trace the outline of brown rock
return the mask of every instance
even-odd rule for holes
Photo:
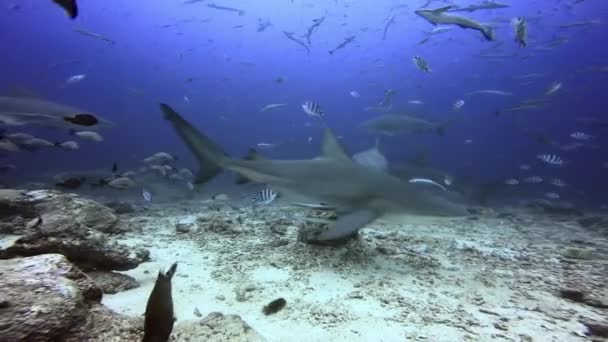
[[[48,254],[27,258],[20,258],[0,261],[0,291],[4,304],[0,311],[0,335],[4,341],[41,341],[60,340],[68,330],[79,324],[87,313],[89,303],[100,302],[102,295],[101,290],[83,273],[67,261],[64,256],[57,254]]]
[[[109,294],[113,294],[135,288],[139,287],[140,285],[135,279],[125,274],[115,272],[97,271],[93,271],[91,272],[87,272],[87,275],[92,278],[95,284],[101,288],[104,293]]]
[[[6,190],[0,193],[0,213],[7,214],[1,217],[4,224],[2,228],[4,233],[21,235],[21,237],[9,245],[0,246],[0,259],[52,253],[59,253],[64,255],[72,262],[85,271],[94,270],[128,270],[149,259],[149,251],[138,247],[129,247],[110,242],[107,235],[121,231],[117,218],[109,208],[90,200],[80,198],[76,195],[47,190],[29,191]],[[37,218],[42,218],[37,225],[26,224]]]

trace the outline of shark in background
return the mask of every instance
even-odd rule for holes
[[[335,208],[339,219],[318,237],[319,240],[333,240],[351,236],[364,226],[385,215],[403,213],[422,216],[464,216],[469,214],[463,204],[452,201],[426,186],[407,183],[380,170],[357,164],[348,156],[330,129],[325,127],[322,145],[321,156],[308,160],[269,160],[259,156],[242,160],[231,158],[214,142],[184,119],[168,105],[162,103],[160,106],[166,120],[170,122],[177,133],[199,162],[200,172],[196,179],[196,183],[206,183],[224,170],[231,170],[255,182],[265,184],[292,202],[309,203],[322,203]]]
[[[494,31],[492,27],[477,22],[471,19],[465,17],[447,14],[446,12],[454,9],[454,6],[446,6],[432,10],[426,9],[420,9],[415,11],[414,13],[423,18],[433,25],[455,25],[464,29],[473,29],[481,32],[486,40],[490,41],[494,40]]]

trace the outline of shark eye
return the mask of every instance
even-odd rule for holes
[[[93,115],[89,114],[76,114],[72,117],[64,117],[64,120],[73,124],[83,126],[92,126],[98,123],[99,122],[97,118]]]

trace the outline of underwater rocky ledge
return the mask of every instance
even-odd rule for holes
[[[143,334],[143,317],[131,317],[114,312],[100,303],[104,293],[112,294],[140,286],[135,279],[116,271],[129,270],[150,259],[148,250],[142,247],[128,246],[112,241],[111,237],[127,230],[109,207],[71,194],[43,190],[31,191],[9,190],[0,190],[0,259],[0,304],[0,341],[141,341]],[[176,341],[265,341],[262,337],[238,316],[212,312],[202,319],[182,321],[172,331]]]
[[[180,287],[190,285],[194,292],[217,291],[215,284],[234,284],[235,300],[227,298],[229,293],[214,296],[235,310],[228,312],[202,312],[208,303],[199,302],[194,317],[178,313],[171,341],[279,341],[269,328],[247,323],[238,315],[246,304],[261,310],[256,301],[266,301],[266,293],[286,292],[287,309],[276,315],[291,322],[310,323],[315,329],[343,331],[350,321],[377,324],[378,320],[365,320],[366,315],[376,316],[378,302],[387,316],[379,320],[392,328],[401,327],[418,331],[405,336],[421,340],[435,340],[426,328],[447,333],[438,324],[460,331],[457,340],[509,339],[519,341],[541,341],[546,338],[570,336],[573,341],[593,339],[600,341],[608,336],[608,293],[605,280],[608,273],[608,220],[600,216],[586,216],[571,207],[555,206],[545,201],[527,203],[527,212],[478,210],[468,217],[433,226],[401,225],[398,231],[375,230],[381,223],[364,230],[357,239],[338,241],[332,246],[318,246],[311,237],[324,220],[332,219],[332,213],[307,212],[302,220],[302,212],[284,207],[253,209],[236,205],[223,196],[211,201],[197,201],[196,206],[174,205],[160,214],[151,210],[139,212],[126,203],[103,204],[71,194],[48,190],[0,190],[0,336],[2,341],[138,341],[143,337],[143,312],[128,315],[114,311],[101,303],[104,296],[140,287],[135,278],[126,274],[152,259],[150,249],[155,241],[173,247],[178,240],[191,242],[214,257],[204,260],[213,269],[203,285],[183,270]],[[293,297],[322,291],[312,281],[311,273],[332,270],[339,292],[325,305],[316,307]],[[252,281],[249,275],[260,267],[270,266],[290,275],[279,287]],[[143,226],[152,222],[165,230],[163,234],[143,233]],[[362,323],[357,340],[366,340],[365,327]],[[371,308],[369,313],[353,310],[351,305]],[[300,335],[293,340],[321,340]],[[187,293],[176,288],[179,297]]]

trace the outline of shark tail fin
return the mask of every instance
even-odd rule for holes
[[[481,31],[485,38],[489,41],[493,41],[495,37],[494,36],[494,30],[491,26],[487,25],[481,25]]]
[[[229,158],[227,154],[214,142],[195,128],[168,105],[160,103],[160,107],[165,119],[171,122],[175,130],[183,141],[199,162],[200,168],[199,173],[195,176],[194,184],[204,184],[222,172],[223,166]]]

